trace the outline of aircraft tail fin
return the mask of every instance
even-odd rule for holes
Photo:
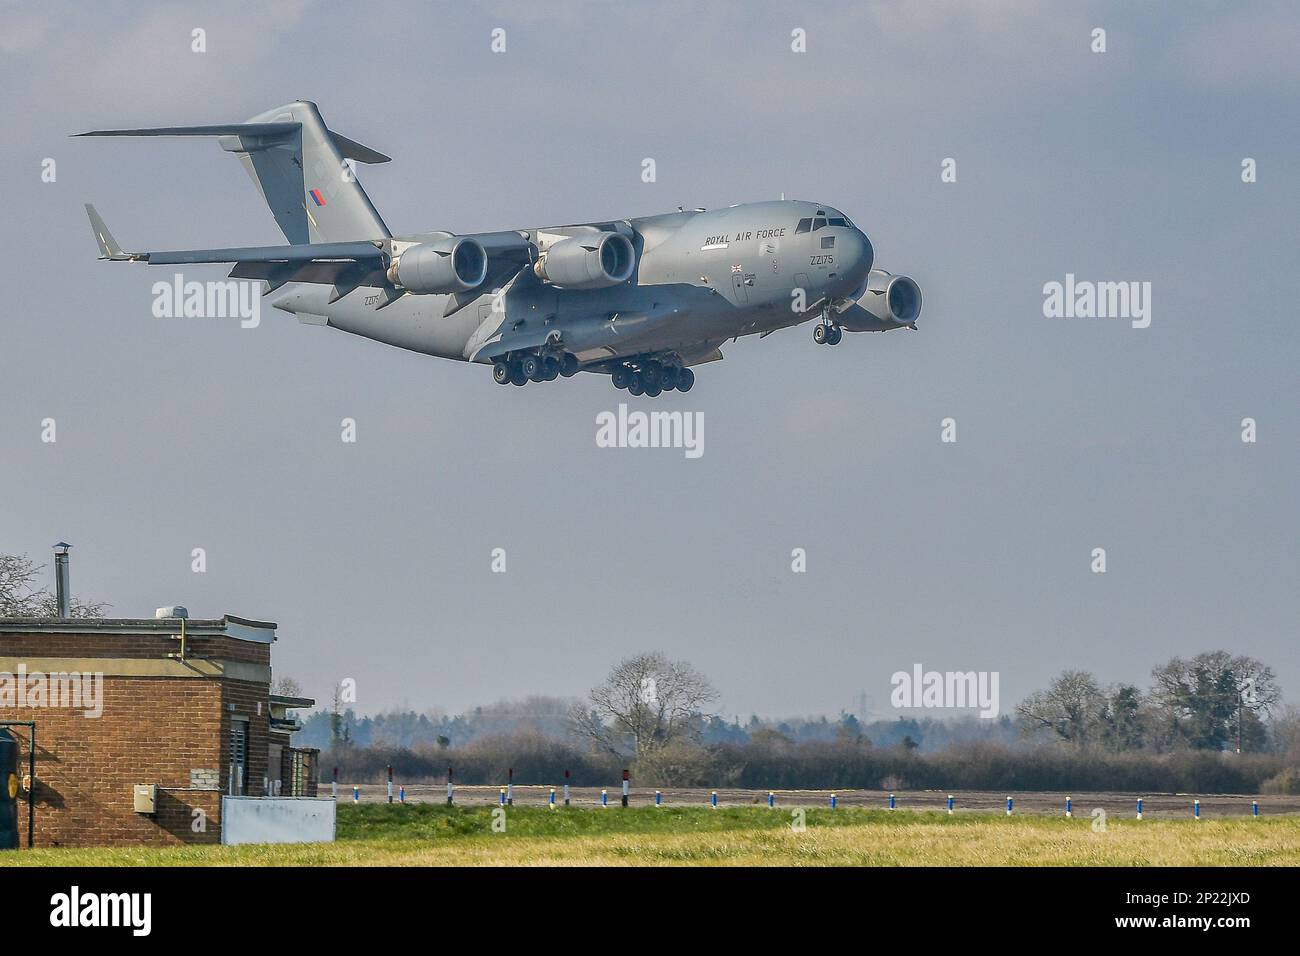
[[[314,102],[297,101],[257,115],[245,123],[140,129],[99,130],[77,135],[88,136],[218,136],[222,148],[237,155],[259,190],[288,241],[293,244],[340,242],[390,238],[390,232],[361,186],[346,159],[364,163],[386,163],[391,158],[327,128]]]

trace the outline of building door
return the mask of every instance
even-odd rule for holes
[[[239,796],[247,794],[248,770],[248,730],[249,722],[247,718],[233,718],[231,723],[230,740],[230,758],[228,788],[228,795]]]

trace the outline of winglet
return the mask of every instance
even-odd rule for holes
[[[88,216],[100,251],[100,259],[116,261],[128,261],[135,258],[132,254],[126,253],[119,246],[101,217],[92,204],[86,203],[85,208]]]

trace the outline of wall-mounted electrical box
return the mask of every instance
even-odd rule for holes
[[[137,784],[133,786],[134,798],[134,812],[151,815],[156,812],[157,784]]]

